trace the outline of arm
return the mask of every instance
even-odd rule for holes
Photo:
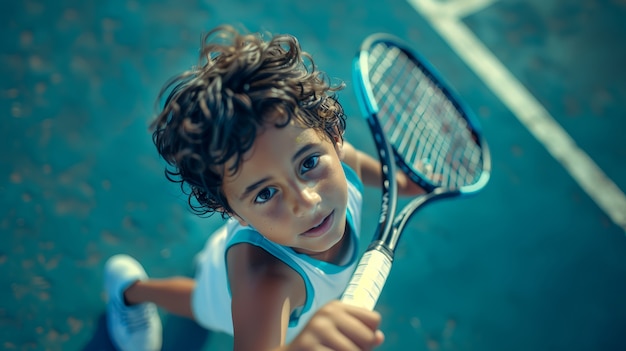
[[[247,244],[237,244],[230,249],[227,256],[229,281],[231,285],[234,334],[234,350],[271,350],[278,351],[331,349],[336,350],[370,350],[382,343],[385,336],[378,329],[381,317],[379,313],[348,305],[335,300],[318,310],[296,338],[288,345],[284,344],[290,315],[294,308],[303,304],[305,299],[305,289],[303,280],[295,271],[260,248]]]
[[[248,244],[239,244],[231,247],[227,255],[228,273],[232,297],[232,312],[234,332],[234,350],[269,350],[284,345],[290,314],[294,308],[303,304],[305,300],[305,289],[303,280],[296,272],[261,248]]]
[[[380,162],[369,155],[361,151],[356,149],[350,144],[344,141],[343,146],[343,161],[356,171],[365,185],[380,187],[382,180],[382,176]],[[418,185],[411,181],[405,173],[399,171],[396,173],[396,177],[398,188],[398,193],[403,196],[413,196],[425,193],[425,191]]]

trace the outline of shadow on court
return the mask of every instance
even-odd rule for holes
[[[174,316],[168,316],[163,322],[164,333],[163,338],[163,351],[178,351],[182,350],[191,351],[196,351],[203,350],[205,346],[210,339],[219,337],[219,335],[206,330],[195,323],[185,318],[181,318]],[[91,338],[80,351],[116,351],[110,339],[106,329],[106,316],[102,313],[97,319],[97,323],[94,328],[93,334]],[[223,349],[227,349],[226,345]]]

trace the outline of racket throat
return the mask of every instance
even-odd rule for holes
[[[387,256],[390,261],[392,262],[394,257],[394,251],[387,246],[382,240],[379,240],[371,242],[366,251],[375,250],[380,252]]]

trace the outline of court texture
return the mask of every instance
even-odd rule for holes
[[[476,113],[491,148],[494,169],[489,185],[475,197],[434,203],[415,216],[403,238],[392,272],[378,305],[386,340],[380,350],[572,350],[626,350],[626,141],[626,70],[626,0],[415,0],[219,1],[197,0],[132,1],[24,0],[0,4],[0,350],[114,350],[105,332],[105,299],[102,286],[104,260],[115,253],[129,253],[141,260],[150,276],[193,275],[193,259],[220,220],[196,218],[187,208],[176,186],[166,181],[148,130],[157,93],[166,79],[196,63],[201,34],[225,22],[257,31],[294,34],[331,78],[346,81],[347,88],[339,95],[348,116],[347,140],[373,154],[373,143],[352,89],[351,63],[362,40],[371,33],[388,32],[405,40],[436,67]],[[225,350],[232,347],[231,337],[206,331],[189,321],[163,313],[164,350]],[[378,189],[366,190],[362,228],[374,227],[380,202]],[[364,229],[362,250],[371,235]]]

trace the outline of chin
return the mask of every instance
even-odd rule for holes
[[[346,222],[345,217],[343,219],[337,222],[339,224],[336,229],[326,235],[324,248],[321,252],[327,251],[333,248],[340,243],[341,243],[343,238],[346,233],[346,226],[347,226]]]
[[[339,244],[342,240],[343,236],[343,231],[339,231],[339,229],[336,231],[334,230],[319,238],[316,243],[311,243],[305,247],[299,247],[296,251],[310,255],[314,256],[316,255],[325,253],[332,249]],[[342,226],[343,229],[346,226]],[[341,232],[342,234],[337,234]]]

